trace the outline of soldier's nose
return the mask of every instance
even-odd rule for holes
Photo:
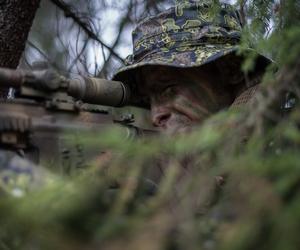
[[[152,110],[151,115],[152,120],[152,124],[157,127],[161,127],[161,128],[165,127],[167,123],[171,116],[171,112],[167,109],[161,109],[159,110]]]

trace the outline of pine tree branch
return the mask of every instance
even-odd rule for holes
[[[114,50],[117,46],[121,37],[123,31],[126,26],[130,20],[130,13],[132,12],[133,4],[131,0],[129,3],[129,5],[127,11],[127,12],[124,16],[120,22],[118,26],[119,28],[117,34],[118,34],[113,44],[112,45],[112,50]],[[105,73],[107,65],[108,65],[111,59],[112,55],[112,53],[111,52],[106,60],[105,60],[101,70],[99,74],[97,75],[102,76],[106,76],[106,73]]]
[[[72,8],[72,6],[68,5],[68,4],[61,0],[50,0],[51,2],[64,12],[66,17],[69,18],[71,18],[78,26],[82,28],[87,35],[92,39],[96,41],[109,50],[110,53],[123,63],[124,63],[124,59],[120,56],[109,46],[102,41],[100,39],[92,30],[87,23],[82,20],[76,13]]]

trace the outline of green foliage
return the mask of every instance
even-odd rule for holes
[[[283,108],[282,97],[289,93],[299,100],[300,94],[299,58],[300,50],[299,1],[286,0],[278,12],[271,14],[274,6],[273,1],[250,1],[249,19],[250,26],[245,29],[241,50],[246,47],[250,39],[257,49],[271,55],[275,59],[278,70],[275,74],[269,73],[257,98],[249,107],[236,111],[230,110],[217,114],[189,134],[175,137],[143,138],[133,141],[119,139],[124,137],[121,131],[106,131],[102,134],[82,137],[82,141],[91,147],[107,148],[109,155],[90,162],[90,168],[77,175],[57,178],[40,189],[18,198],[3,194],[0,201],[0,249],[192,249],[220,249],[241,250],[249,249],[296,250],[300,245],[298,233],[300,229],[300,173],[299,169],[300,155],[300,107],[298,101],[291,110]],[[252,66],[254,58],[251,54],[246,60],[245,69]],[[265,34],[271,18],[273,27],[271,34]]]

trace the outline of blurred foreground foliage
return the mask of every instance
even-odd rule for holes
[[[299,60],[300,48],[299,1],[282,1],[272,18],[272,33],[268,37],[256,35],[265,27],[273,1],[253,1],[248,7],[252,16],[249,30],[245,30],[244,39],[241,48],[246,47],[244,43],[255,35],[257,49],[269,53],[275,59],[278,70],[275,74],[268,70],[262,89],[249,107],[238,110],[228,110],[214,116],[188,135],[169,138],[144,138],[134,141],[122,140],[118,131],[107,131],[100,135],[85,136],[82,140],[91,147],[106,147],[109,151],[91,162],[90,167],[84,171],[69,177],[54,177],[41,188],[21,197],[13,197],[3,193],[0,202],[0,249],[184,249],[251,249],[294,250],[299,249],[300,241],[298,234],[300,230],[300,126],[300,89]],[[258,11],[259,3],[264,5],[264,12]],[[252,55],[244,68],[251,67]]]

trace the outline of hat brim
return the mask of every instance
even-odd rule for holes
[[[113,77],[113,79],[128,84],[133,87],[133,95],[134,97],[130,105],[149,109],[149,100],[145,97],[141,96],[137,93],[135,93],[138,89],[143,88],[142,83],[136,81],[141,78],[137,77],[138,70],[146,66],[163,66],[177,68],[189,68],[200,67],[212,63],[223,63],[224,67],[221,67],[224,72],[229,69],[229,77],[232,78],[236,74],[243,74],[241,68],[241,64],[244,59],[244,55],[237,54],[238,46],[219,44],[221,45],[199,46],[192,48],[181,48],[181,50],[165,51],[160,51],[146,56],[139,61],[131,64],[120,69]],[[253,53],[257,54],[254,71],[264,72],[265,68],[273,61],[249,48],[246,52],[249,53]],[[233,60],[234,67],[228,65],[232,64]]]
[[[113,80],[116,80],[126,82],[130,84],[136,84],[132,77],[135,73],[136,70],[144,66],[166,66],[180,68],[184,68],[199,67],[206,64],[213,62],[225,57],[230,54],[240,58],[243,56],[237,54],[238,49],[238,45],[227,45],[221,44],[219,45],[206,45],[194,47],[185,47],[173,49],[173,51],[161,51],[148,55],[141,59],[137,62],[135,62],[130,65],[120,68],[113,77]],[[272,61],[263,55],[257,54],[257,58],[264,67],[272,62]],[[254,50],[249,48],[248,52],[252,53],[256,53]]]

